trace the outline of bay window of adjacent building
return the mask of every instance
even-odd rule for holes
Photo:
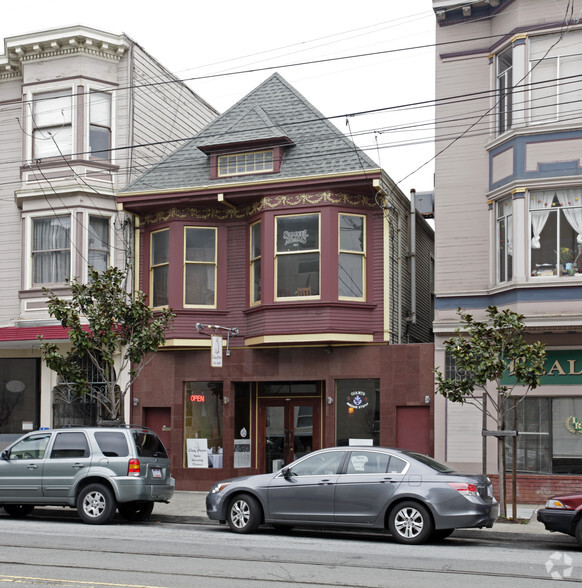
[[[150,303],[153,307],[166,306],[169,302],[169,293],[168,289],[169,281],[169,229],[162,229],[151,234],[150,241]]]
[[[102,273],[110,264],[110,222],[109,217],[95,216],[89,216],[88,253],[88,265]]]
[[[512,48],[510,47],[498,55],[496,59],[497,91],[496,99],[497,101],[497,128],[498,134],[503,133],[511,128],[512,124],[512,87],[513,83],[512,76]]]
[[[497,210],[496,232],[497,236],[497,279],[499,283],[512,280],[513,241],[512,208],[512,198],[506,198],[496,204]]]
[[[89,94],[89,148],[91,156],[106,160],[110,160],[111,152],[111,94],[100,91],[91,91]]]
[[[185,227],[184,279],[184,304],[188,306],[216,306],[217,245],[217,228]]]
[[[71,90],[56,91],[36,94],[33,98],[32,107],[32,135],[33,145],[32,156],[35,160],[50,157],[57,157],[71,154],[73,145],[72,116],[72,99]]]
[[[71,271],[71,220],[70,215],[57,216],[32,219],[32,286],[46,284],[63,283],[70,277]]]
[[[572,31],[562,38],[557,34],[542,35],[530,37],[529,43],[530,73],[530,121],[534,123],[550,122],[560,120],[570,120],[581,117],[580,104],[582,97],[582,31]]]
[[[338,277],[338,293],[340,298],[357,299],[364,299],[365,269],[365,217],[360,215],[346,214],[339,214],[339,254]]]
[[[261,299],[261,282],[262,278],[261,249],[261,229],[262,223],[259,221],[251,225],[250,230],[250,300],[251,304],[259,303]]]
[[[319,296],[320,290],[320,217],[318,213],[276,217],[276,244],[275,259],[276,281],[276,298],[280,299],[301,296]]]
[[[560,276],[564,277],[582,274],[582,189],[569,189],[531,191],[529,198],[529,210],[531,226],[531,276]]]

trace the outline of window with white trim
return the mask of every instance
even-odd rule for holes
[[[512,277],[513,246],[512,203],[512,198],[507,198],[496,203],[497,215],[496,227],[497,243],[497,278],[498,282],[510,281]]]
[[[202,227],[185,227],[184,282],[184,306],[216,306],[217,241],[217,229]]]
[[[561,120],[569,121],[581,118],[580,104],[582,100],[582,30],[568,32],[565,36],[555,34],[532,36],[529,40],[530,77],[531,88],[530,93],[530,122],[539,123]]]
[[[512,62],[512,47],[511,46],[496,57],[497,93],[497,128],[498,134],[504,133],[511,128],[512,124]]]
[[[33,145],[32,158],[40,159],[71,154],[73,145],[72,118],[72,99],[71,90],[61,90],[50,92],[34,94],[32,106],[32,128]]]
[[[273,148],[268,150],[258,151],[233,154],[218,156],[218,177],[237,175],[264,173],[273,172],[274,168]]]
[[[151,234],[150,243],[150,304],[154,307],[166,306],[169,302],[169,293],[168,289],[169,279],[169,229],[162,229]]]
[[[320,290],[320,214],[303,214],[291,216],[276,216],[276,249],[275,253],[276,283],[276,299],[302,296],[319,296]]]
[[[529,209],[531,228],[530,236],[531,254],[531,276],[547,276],[566,277],[576,275],[582,275],[582,189],[578,188],[531,191],[529,195]]]
[[[363,299],[365,295],[365,217],[361,215],[347,214],[339,214],[339,253],[338,276],[338,293],[340,298],[357,299]]]
[[[91,91],[89,94],[90,107],[89,108],[89,148],[92,157],[108,160],[111,158],[111,94],[106,92],[98,91]]]
[[[88,253],[88,262],[89,266],[102,273],[110,264],[110,221],[109,217],[97,216],[89,216]]]
[[[32,282],[33,286],[48,284],[64,283],[71,276],[71,215],[45,217],[32,219]]]

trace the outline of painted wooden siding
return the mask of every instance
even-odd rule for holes
[[[217,115],[217,111],[165,69],[136,43],[128,55],[127,82],[124,86],[132,88],[131,100],[127,97],[127,119],[133,121],[133,128],[128,130],[128,141],[125,145],[133,145],[134,149],[126,155],[126,163],[127,179],[130,181],[158,162],[165,156],[180,147],[182,143],[172,139],[187,139],[194,135]]]

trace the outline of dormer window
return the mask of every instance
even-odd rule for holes
[[[247,152],[218,156],[218,177],[232,176],[238,175],[274,172],[274,154],[273,149],[260,151]]]

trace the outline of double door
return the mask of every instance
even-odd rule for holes
[[[262,459],[261,468],[266,473],[270,473],[321,447],[320,398],[270,398],[259,398],[259,438],[262,443],[260,454]]]

